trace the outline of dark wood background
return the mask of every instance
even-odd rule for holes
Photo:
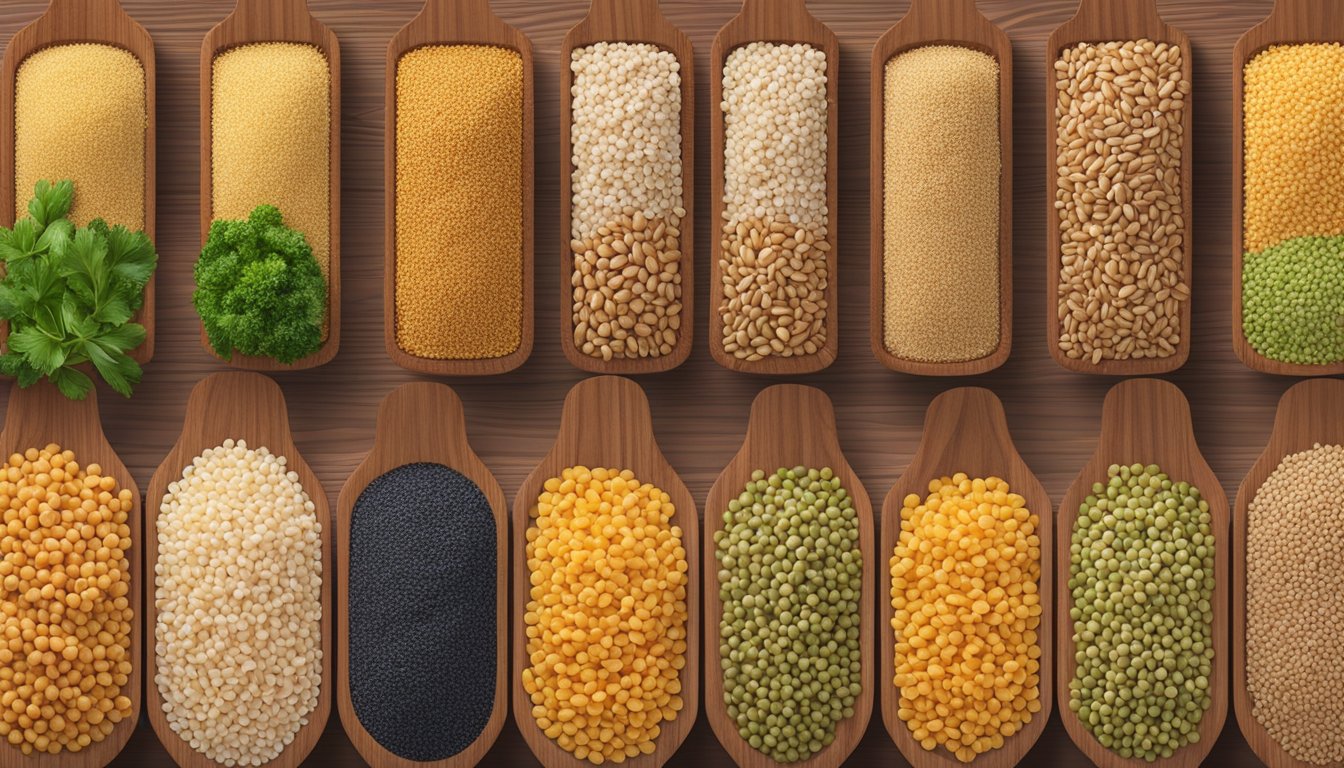
[[[1107,380],[1067,373],[1052,362],[1046,347],[1043,239],[1047,212],[1043,94],[1044,43],[1051,30],[1074,14],[1074,0],[980,0],[981,9],[1008,32],[1014,46],[1014,181],[1015,321],[1013,357],[995,373],[967,380],[923,379],[886,372],[870,354],[867,325],[869,56],[875,39],[906,12],[907,1],[811,0],[812,9],[842,40],[839,244],[841,356],[828,371],[799,380],[826,390],[836,403],[842,445],[877,507],[912,457],[928,401],[944,389],[965,384],[989,387],[1004,400],[1015,442],[1056,503],[1094,448]],[[343,334],[335,362],[311,371],[277,376],[287,396],[298,448],[317,473],[333,506],[342,485],[372,444],[376,404],[396,385],[417,377],[394,366],[384,353],[382,324],[383,192],[382,164],[384,55],[389,38],[419,10],[420,0],[311,0],[312,12],[339,35],[343,60]],[[1189,34],[1194,50],[1194,212],[1194,335],[1191,361],[1171,378],[1191,399],[1199,442],[1230,498],[1268,438],[1277,399],[1293,380],[1254,374],[1235,360],[1230,340],[1230,60],[1235,39],[1269,12],[1270,0],[1161,0],[1164,17]],[[158,199],[160,268],[157,353],[132,401],[102,389],[103,422],[112,443],[143,488],[180,431],[187,395],[200,377],[223,366],[202,350],[190,301],[192,264],[198,251],[198,57],[202,36],[231,9],[231,0],[123,0],[124,7],[154,35],[158,59]],[[517,372],[484,380],[449,380],[465,403],[472,444],[511,498],[553,440],[564,394],[583,375],[564,361],[558,342],[558,114],[561,37],[586,12],[586,0],[494,0],[498,14],[530,35],[536,54],[536,151],[537,343],[530,361]],[[700,504],[742,440],[751,398],[771,380],[728,372],[712,362],[705,342],[708,269],[697,269],[696,346],[688,363],[672,373],[640,378],[651,400],[657,438]],[[735,0],[663,0],[666,15],[692,37],[696,50],[698,148],[708,148],[708,52],[714,33],[739,9]],[[1087,766],[1055,717],[1023,766]],[[713,766],[732,765],[702,719],[671,764]],[[361,766],[334,712],[309,765]],[[905,765],[875,714],[851,765]],[[153,768],[172,765],[144,720],[116,765]],[[1230,715],[1207,765],[1258,766]],[[482,765],[513,766],[536,764],[510,720]],[[0,4],[0,39],[5,40],[43,11],[43,0],[3,0]],[[697,156],[697,244],[709,244],[708,156]]]

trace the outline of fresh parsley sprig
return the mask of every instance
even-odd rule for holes
[[[145,327],[129,321],[142,304],[144,288],[156,268],[158,258],[153,244],[144,232],[132,232],[121,225],[110,227],[99,218],[78,229],[68,218],[74,192],[71,180],[54,183],[39,181],[28,207],[29,216],[16,222],[12,229],[0,228],[0,259],[5,263],[5,276],[0,282],[0,318],[11,323],[6,351],[0,355],[0,373],[15,377],[21,387],[28,387],[46,376],[67,398],[82,400],[92,387],[92,379],[77,367],[88,362],[112,388],[128,398],[143,374],[140,367],[127,353],[145,341]]]

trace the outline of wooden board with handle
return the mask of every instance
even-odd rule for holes
[[[876,557],[872,507],[864,487],[840,448],[832,402],[821,389],[786,383],[763,390],[753,401],[747,432],[739,451],[718,477],[706,500],[702,542],[704,585],[703,621],[706,716],[717,738],[741,768],[778,768],[782,765],[744,741],[725,704],[720,639],[720,620],[723,613],[714,535],[723,528],[723,519],[729,503],[740,495],[756,469],[770,474],[781,468],[832,469],[851,499],[858,524],[858,547],[863,559],[860,604],[860,665],[863,690],[853,703],[854,715],[836,724],[834,742],[806,759],[786,764],[794,768],[839,768],[858,745],[867,727],[873,703],[875,565]]]

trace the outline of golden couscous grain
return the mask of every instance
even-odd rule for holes
[[[962,47],[939,45],[918,48],[897,55],[886,63],[884,78],[884,252],[883,336],[885,349],[897,358],[925,362],[963,362],[986,357],[999,346],[1001,302],[999,236],[1000,195],[999,68],[993,56]]]
[[[36,182],[70,179],[76,191],[68,218],[81,227],[96,217],[136,232],[145,229],[145,178],[147,115],[145,72],[139,60],[130,51],[104,44],[80,43],[46,47],[33,53],[22,61],[15,79],[14,122],[16,217],[23,217]]]
[[[398,346],[413,356],[434,359],[475,359],[504,357],[521,345],[523,314],[523,63],[518,52],[499,47],[476,45],[435,45],[414,49],[399,58],[396,75],[396,329]]]

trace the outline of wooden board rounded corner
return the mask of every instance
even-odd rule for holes
[[[881,712],[885,729],[907,761],[917,768],[1011,768],[1019,763],[1037,741],[1050,719],[1053,704],[1054,666],[1053,662],[1054,512],[1048,494],[1018,452],[1012,440],[1002,403],[988,388],[964,387],[946,391],[930,402],[921,439],[911,462],[885,498],[882,510],[879,565],[881,569],[880,642]],[[994,475],[1007,481],[1012,492],[1024,497],[1028,509],[1037,515],[1040,544],[1040,572],[1038,588],[1043,613],[1036,633],[1041,650],[1038,689],[1039,710],[1023,728],[1005,741],[1004,747],[977,755],[970,763],[963,763],[942,747],[928,752],[917,742],[898,713],[899,695],[893,681],[894,647],[890,560],[899,540],[905,496],[913,494],[925,499],[931,481],[960,472],[983,479]]]
[[[1193,336],[1193,304],[1195,299],[1193,161],[1195,139],[1194,120],[1194,52],[1186,33],[1162,20],[1156,0],[1135,0],[1123,3],[1109,3],[1105,0],[1079,0],[1078,10],[1072,18],[1054,29],[1047,41],[1045,59],[1046,179],[1049,192],[1046,201],[1047,234],[1045,315],[1047,347],[1053,360],[1061,367],[1071,372],[1115,377],[1152,376],[1174,372],[1184,366],[1189,358]],[[1057,148],[1058,121],[1055,114],[1057,82],[1054,66],[1062,50],[1076,44],[1141,39],[1171,44],[1181,48],[1184,79],[1192,84],[1190,93],[1185,96],[1181,123],[1183,140],[1180,171],[1180,182],[1185,224],[1183,236],[1185,251],[1184,279],[1192,295],[1181,304],[1179,316],[1181,336],[1174,353],[1165,357],[1121,360],[1105,359],[1094,365],[1089,360],[1068,358],[1059,346],[1062,325],[1058,313],[1058,291],[1061,265],[1060,224],[1053,192],[1057,172]]]
[[[657,0],[592,0],[588,14],[565,33],[560,50],[561,83],[559,113],[560,145],[560,209],[559,330],[561,351],[576,369],[595,374],[636,375],[667,372],[680,366],[691,354],[695,333],[695,211],[694,202],[695,152],[695,98],[694,53],[691,39],[664,17]],[[681,314],[682,321],[672,353],[660,357],[603,359],[585,354],[574,342],[573,300],[571,282],[574,257],[571,248],[573,154],[571,140],[573,74],[569,66],[573,50],[601,42],[649,43],[675,55],[680,66],[681,94],[682,207],[687,212],[680,222],[682,259],[678,270],[682,278]]]
[[[0,450],[5,457],[28,448],[42,448],[51,443],[72,451],[82,467],[98,463],[104,475],[115,478],[119,488],[131,490],[132,506],[127,523],[131,532],[131,549],[128,553],[132,622],[129,653],[132,660],[132,671],[127,684],[120,692],[131,700],[131,713],[117,724],[107,737],[77,752],[23,754],[10,744],[0,745],[0,768],[102,768],[118,757],[136,729],[143,703],[145,636],[142,619],[145,570],[141,556],[145,548],[142,497],[135,479],[107,440],[102,429],[96,391],[90,391],[83,401],[68,400],[49,382],[41,381],[26,389],[12,384],[3,429],[0,433]]]
[[[341,325],[340,253],[341,83],[340,48],[336,33],[309,14],[307,0],[237,0],[234,10],[206,33],[201,45],[199,117],[200,143],[200,243],[204,248],[213,219],[212,142],[213,62],[216,55],[234,47],[259,42],[291,42],[312,45],[324,54],[329,70],[328,172],[329,184],[328,226],[329,235],[327,332],[320,348],[311,354],[287,364],[268,357],[244,355],[235,352],[226,360],[212,349],[202,324],[200,333],[201,345],[206,352],[235,369],[263,372],[297,371],[318,367],[330,362],[339,352]]]
[[[1071,740],[1089,759],[1102,768],[1197,768],[1209,753],[1222,730],[1228,709],[1229,609],[1229,567],[1233,555],[1227,543],[1230,529],[1229,508],[1222,486],[1204,458],[1195,438],[1188,400],[1176,385],[1156,379],[1129,379],[1114,386],[1105,398],[1096,450],[1062,498],[1057,517],[1057,555],[1056,652],[1057,710]],[[1181,747],[1171,757],[1150,762],[1137,758],[1124,758],[1101,745],[1069,708],[1069,681],[1074,677],[1075,647],[1071,618],[1072,596],[1069,589],[1072,534],[1081,506],[1095,482],[1105,482],[1110,464],[1156,464],[1175,482],[1185,481],[1196,487],[1209,506],[1215,538],[1214,613],[1211,631],[1215,652],[1210,683],[1211,706],[1201,718],[1198,742]]]
[[[534,756],[546,768],[584,768],[591,764],[565,751],[543,733],[531,716],[530,697],[522,686],[522,671],[528,667],[524,615],[530,597],[526,534],[531,525],[531,512],[547,479],[558,476],[566,468],[582,465],[591,468],[630,469],[641,482],[650,483],[668,494],[676,510],[672,523],[680,527],[688,566],[687,585],[686,662],[681,675],[683,707],[674,720],[664,723],[654,753],[627,759],[622,765],[631,768],[661,768],[675,754],[693,728],[699,709],[701,592],[700,575],[699,526],[695,502],[682,480],[663,455],[655,439],[647,397],[635,381],[617,376],[598,376],[579,381],[566,396],[556,441],[537,467],[528,475],[515,496],[512,519],[512,580],[510,688],[514,723]]]
[[[762,390],[753,401],[747,432],[738,452],[717,478],[706,499],[702,537],[704,591],[703,616],[705,715],[718,741],[740,768],[839,768],[854,751],[867,729],[874,703],[876,565],[878,561],[872,504],[862,482],[841,451],[832,402],[822,390],[794,384],[781,384]],[[740,736],[725,707],[718,640],[722,604],[718,591],[715,533],[723,528],[723,514],[729,502],[741,493],[754,470],[770,471],[798,466],[819,469],[830,466],[851,498],[859,529],[858,545],[863,559],[860,604],[860,664],[863,689],[854,702],[854,715],[838,723],[834,742],[805,760],[782,764],[753,748]]]
[[[535,329],[534,289],[535,107],[533,47],[526,34],[502,21],[491,9],[488,0],[425,0],[424,8],[391,39],[387,47],[384,95],[384,299],[383,303],[384,341],[388,357],[398,366],[417,373],[444,376],[483,376],[507,373],[523,365],[533,352]],[[504,356],[477,359],[433,359],[414,355],[402,349],[396,337],[396,72],[401,57],[416,48],[439,44],[473,44],[497,46],[517,52],[523,68],[521,177],[522,181],[521,323],[518,348]]]
[[[336,600],[340,606],[335,628],[336,654],[341,661],[335,671],[337,709],[343,729],[360,756],[368,763],[389,768],[470,768],[479,762],[495,742],[506,719],[508,707],[508,589],[508,506],[502,487],[469,444],[462,401],[448,386],[429,382],[414,382],[402,385],[387,395],[380,403],[373,447],[347,480],[338,497],[336,523]],[[352,517],[356,504],[369,483],[393,469],[415,463],[431,463],[446,466],[472,481],[484,494],[492,510],[496,532],[496,630],[498,635],[494,700],[489,719],[475,741],[457,753],[439,760],[421,761],[400,757],[384,747],[363,727],[352,703],[349,673],[349,563]]]
[[[869,312],[870,344],[874,356],[885,369],[910,375],[954,377],[982,375],[1001,367],[1011,355],[1013,318],[1012,227],[1013,171],[1013,52],[1010,37],[976,8],[975,0],[913,0],[908,13],[879,38],[872,51],[870,70],[870,271]],[[989,354],[973,360],[954,362],[932,362],[901,358],[886,347],[884,319],[885,297],[885,116],[885,67],[893,57],[916,48],[940,44],[969,48],[994,57],[999,69],[999,131],[1000,163],[999,202],[999,342]]]
[[[261,768],[298,768],[315,747],[328,721],[332,704],[332,589],[333,539],[328,498],[315,473],[298,452],[291,433],[285,399],[278,385],[264,374],[236,371],[211,374],[195,385],[188,400],[181,434],[151,479],[145,505],[145,571],[152,574],[158,558],[157,519],[168,486],[181,477],[182,470],[206,450],[220,446],[228,438],[245,440],[251,449],[265,446],[275,455],[285,457],[289,469],[298,475],[300,484],[315,506],[314,515],[322,526],[321,638],[323,654],[321,684],[318,701],[308,720],[281,753]],[[223,764],[210,759],[194,749],[170,728],[163,710],[163,701],[155,680],[157,665],[153,642],[145,652],[145,704],[152,729],[165,750],[180,768],[224,768]],[[144,636],[156,638],[156,583],[145,582]]]

